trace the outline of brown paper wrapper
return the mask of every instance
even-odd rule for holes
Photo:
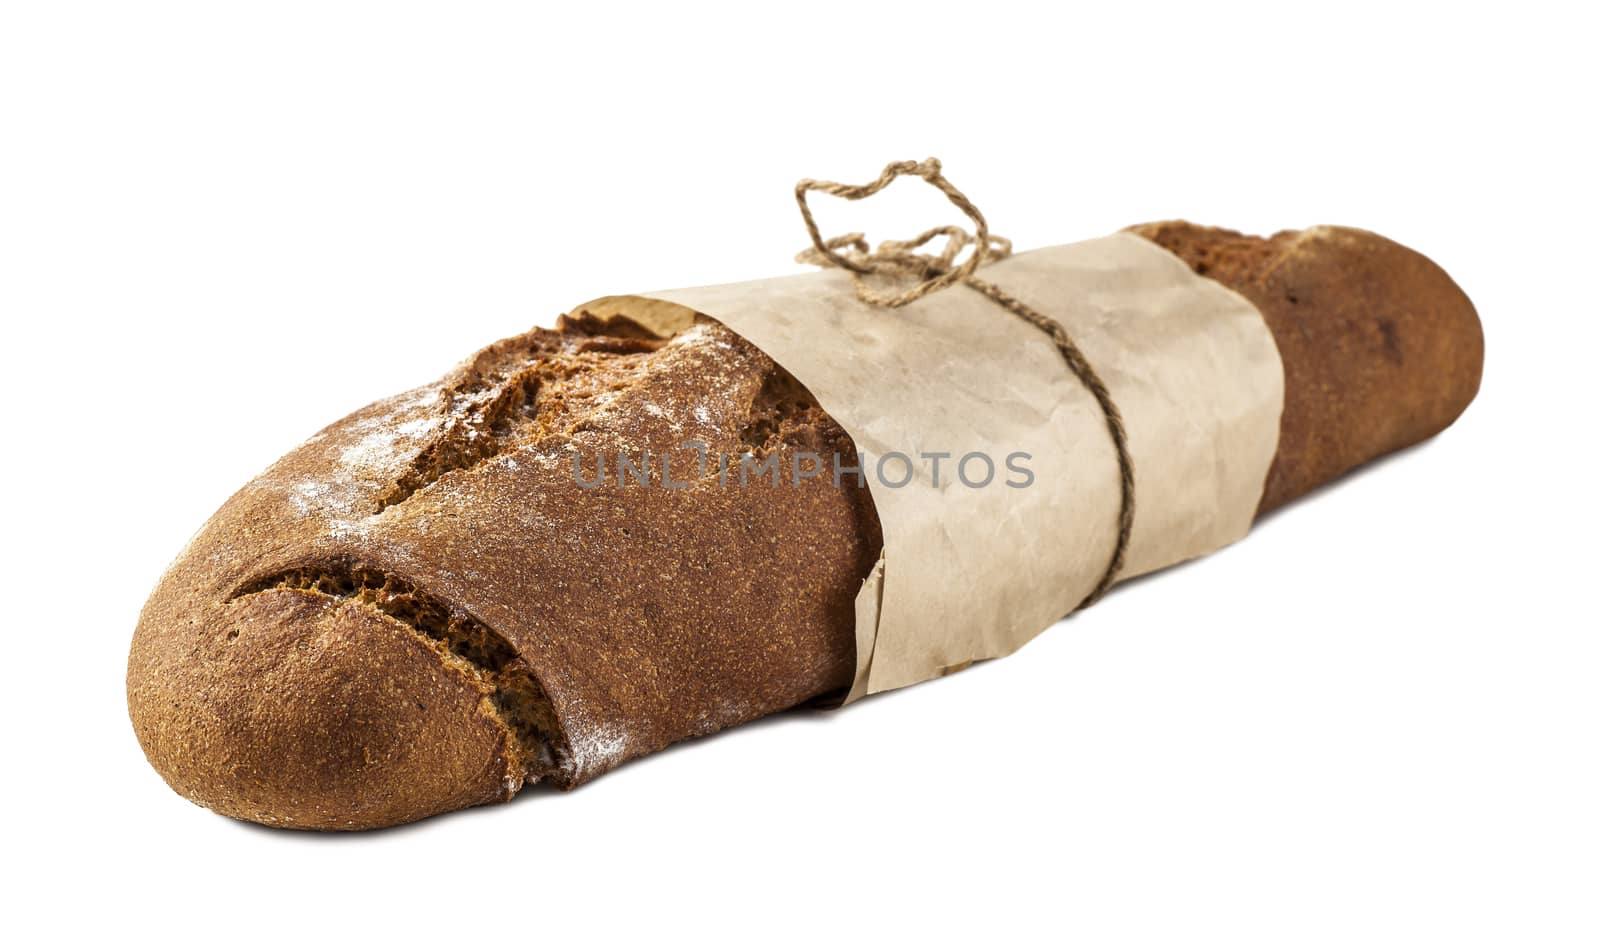
[[[966,286],[949,287],[901,308],[883,309],[859,302],[846,272],[827,270],[774,279],[600,299],[578,309],[597,316],[625,315],[666,335],[686,327],[696,312],[715,318],[763,350],[805,385],[855,441],[884,532],[883,554],[857,599],[857,672],[847,700],[932,679],[980,660],[1010,654],[1078,605],[1104,573],[1115,544],[1120,495],[1117,460],[1101,408],[1069,371],[1049,337]],[[978,274],[1063,325],[1102,378],[1123,414],[1135,473],[1135,517],[1123,579],[1214,551],[1244,536],[1252,521],[1277,444],[1284,380],[1276,346],[1258,311],[1245,298],[1196,274],[1175,256],[1136,235],[1118,234],[1075,244],[1032,250],[983,267]],[[986,455],[995,472],[985,485],[983,459]]]

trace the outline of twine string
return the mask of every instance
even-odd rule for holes
[[[1104,383],[1059,321],[1036,311],[993,283],[975,276],[982,264],[1000,261],[1011,255],[1011,241],[990,233],[984,216],[969,199],[943,176],[941,162],[933,157],[920,162],[900,161],[889,163],[875,180],[858,186],[805,178],[796,184],[795,195],[812,246],[795,257],[802,263],[841,268],[851,274],[857,296],[869,306],[899,308],[959,282],[1048,335],[1071,372],[1090,393],[1100,408],[1117,456],[1121,497],[1115,546],[1110,560],[1096,586],[1074,610],[1093,604],[1112,586],[1124,563],[1134,520],[1134,472],[1122,416]],[[853,202],[873,196],[904,175],[918,177],[941,192],[973,222],[973,232],[954,226],[934,227],[907,241],[886,240],[873,248],[861,232],[824,239],[808,204],[808,194],[814,190]],[[939,253],[917,252],[942,236],[945,241]],[[900,287],[874,287],[874,280],[896,282]],[[961,254],[970,248],[970,255],[958,263]]]

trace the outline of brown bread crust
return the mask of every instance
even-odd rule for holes
[[[714,468],[687,489],[664,488],[658,464],[650,485],[579,487],[571,470],[574,449],[591,479],[599,456],[667,450],[692,440],[714,453],[803,449],[855,461],[850,440],[770,358],[709,319],[668,342],[570,321],[490,346],[440,382],[370,406],[321,432],[235,493],[172,566],[145,607],[130,653],[128,692],[133,725],[152,764],[185,796],[225,814],[280,825],[339,829],[383,826],[512,795],[526,777],[572,787],[634,757],[790,707],[848,685],[854,662],[853,598],[882,545],[867,492],[825,482],[719,483]],[[355,687],[378,676],[383,687]]]
[[[148,756],[176,791],[221,813],[279,827],[346,829],[391,824],[510,797],[519,782],[500,724],[471,674],[445,663],[418,636],[365,605],[286,591],[270,592],[247,604],[197,600],[169,588],[147,614],[134,646],[141,672],[129,678],[129,702]],[[161,624],[169,619],[183,626],[176,631]]]
[[[1183,258],[1192,268],[1240,293],[1259,308],[1276,342],[1285,370],[1285,402],[1278,451],[1267,478],[1259,514],[1301,496],[1362,464],[1435,435],[1455,420],[1477,394],[1485,352],[1480,322],[1469,299],[1441,268],[1419,253],[1370,232],[1330,225],[1282,232],[1266,239],[1174,220],[1129,228]]]
[[[438,383],[371,405],[321,432],[234,495],[179,556],[146,605],[130,651],[127,697],[136,732],[153,766],[184,796],[234,818],[321,830],[381,827],[512,796],[526,779],[572,787],[628,759],[842,690],[854,671],[854,596],[882,544],[868,493],[819,481],[746,485],[672,471],[688,488],[665,488],[656,462],[650,486],[580,488],[571,471],[575,452],[590,479],[598,456],[672,449],[693,441],[715,454],[805,450],[854,462],[851,441],[763,352],[704,318],[675,339],[573,319],[489,346]],[[1261,507],[1277,506],[1375,456],[1430,436],[1455,419],[1476,390],[1483,343],[1470,303],[1439,269],[1417,254],[1366,232],[1324,228],[1260,239],[1172,222],[1134,228],[1260,306],[1285,359],[1286,397],[1282,437]]]

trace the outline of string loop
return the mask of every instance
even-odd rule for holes
[[[842,269],[851,274],[858,297],[866,304],[887,308],[900,308],[932,293],[960,282],[1049,336],[1071,372],[1093,396],[1101,409],[1118,461],[1121,497],[1116,544],[1108,565],[1095,587],[1074,610],[1082,609],[1100,598],[1113,584],[1124,563],[1134,519],[1134,472],[1122,416],[1108,389],[1062,325],[1053,318],[1036,311],[991,282],[975,276],[980,266],[1010,257],[1012,246],[1008,239],[990,233],[985,218],[975,205],[943,175],[940,160],[931,157],[920,162],[900,161],[889,163],[875,180],[859,186],[805,178],[796,184],[795,195],[812,246],[795,256],[798,262]],[[907,175],[920,178],[941,192],[974,223],[972,231],[949,225],[932,228],[909,240],[887,240],[873,248],[862,232],[824,239],[807,202],[810,191],[818,191],[849,201],[864,200],[889,186],[896,178]],[[873,287],[874,278],[912,282],[898,289]],[[945,243],[937,254],[916,251],[943,236]],[[970,255],[958,264],[957,259],[970,247]]]
[[[970,278],[982,264],[1010,256],[1011,241],[990,234],[984,216],[972,202],[942,175],[940,160],[932,157],[921,162],[899,161],[888,164],[876,180],[859,186],[803,178],[796,186],[795,197],[813,246],[796,256],[798,262],[842,268],[854,274],[857,294],[867,304],[883,307],[901,307],[935,291]],[[862,233],[852,233],[824,240],[808,203],[808,194],[813,190],[851,201],[866,199],[889,186],[898,176],[917,176],[939,190],[975,224],[973,233],[954,226],[933,227],[912,240],[883,242],[874,250]],[[915,284],[900,290],[875,290],[867,281],[872,276],[911,279]],[[943,250],[935,255],[915,251],[941,236],[947,237]],[[972,254],[958,266],[955,259],[970,245]]]

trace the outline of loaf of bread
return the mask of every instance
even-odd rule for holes
[[[796,382],[755,347],[707,317],[668,340],[629,324],[565,318],[555,330],[537,330],[488,346],[439,382],[368,406],[318,433],[235,494],[180,553],[146,604],[132,643],[127,680],[130,715],[147,758],[178,793],[228,816],[284,827],[343,830],[382,827],[511,797],[529,780],[571,788],[631,758],[843,691],[855,672],[854,600],[882,545],[870,493],[844,482],[717,483],[714,475],[682,490],[644,484],[579,486],[572,458],[702,443],[711,451],[804,450],[854,460],[852,441]],[[1371,233],[1328,226],[1261,239],[1179,222],[1132,228],[1259,307],[1279,348],[1286,376],[1280,441],[1259,508],[1275,508],[1378,456],[1430,437],[1453,421],[1477,392],[1483,336],[1472,305],[1446,274],[1423,256]]]

